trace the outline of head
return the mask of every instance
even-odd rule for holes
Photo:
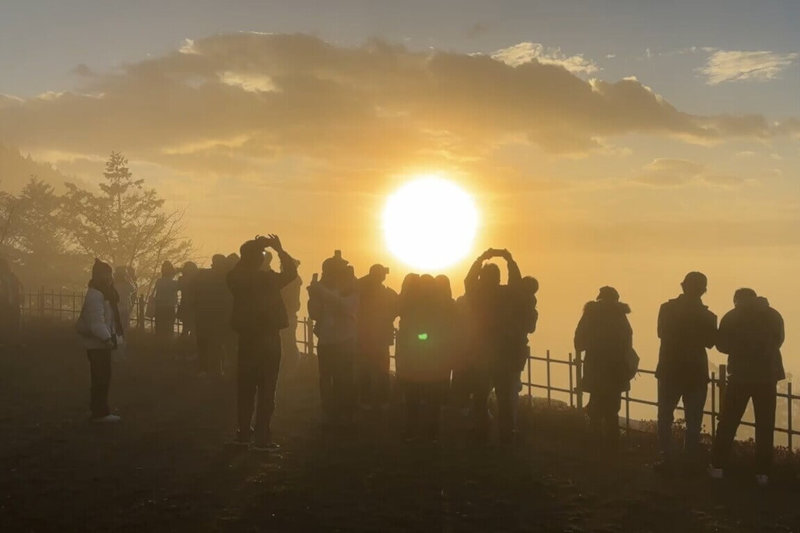
[[[385,282],[386,277],[389,272],[389,268],[383,266],[379,264],[375,264],[370,267],[368,276],[371,280],[377,284],[381,284]]]
[[[486,263],[481,269],[479,276],[479,279],[482,285],[495,287],[500,285],[501,275],[499,267],[493,263]]]
[[[405,298],[412,297],[416,296],[420,283],[420,275],[413,273],[408,273],[405,277],[401,285],[401,290],[400,295]]]
[[[211,259],[211,269],[215,271],[224,271],[226,268],[228,263],[227,259],[224,255],[220,254],[214,254]]]
[[[693,297],[700,297],[707,291],[707,278],[703,273],[694,271],[688,273],[681,284],[681,286],[685,295]]]
[[[185,262],[181,270],[182,274],[185,276],[191,276],[195,274],[199,269],[196,263],[191,261],[187,261],[189,262]]]
[[[428,274],[424,274],[420,276],[419,283],[419,293],[420,297],[427,300],[436,296],[437,291],[437,287],[435,279],[432,275]]]
[[[738,308],[741,307],[746,307],[754,304],[758,301],[758,296],[754,290],[750,288],[740,288],[735,291],[733,298],[734,306]]]
[[[537,279],[531,276],[524,276],[521,281],[521,286],[523,291],[526,295],[533,296],[538,292],[539,288],[539,283]]]
[[[97,285],[102,286],[109,286],[113,284],[113,271],[111,265],[96,258],[92,268],[92,282]]]
[[[128,268],[124,266],[115,266],[113,273],[114,280],[119,282],[129,279],[128,272]]]
[[[226,269],[230,271],[231,270],[239,263],[240,259],[239,255],[235,253],[230,253],[226,258]]]
[[[240,251],[241,259],[238,261],[241,267],[251,270],[257,270],[262,267],[265,259],[264,250],[264,246],[256,240],[248,240],[240,246]]]
[[[342,258],[338,251],[333,256],[324,260],[322,264],[322,271],[321,282],[328,287],[337,289],[341,289],[349,277],[350,267],[348,261]]]
[[[170,261],[163,261],[161,268],[161,274],[163,278],[172,278],[176,275],[176,270]]]
[[[448,277],[440,274],[435,277],[434,279],[437,297],[443,300],[452,300],[452,292],[451,285],[450,281]]]
[[[605,286],[600,288],[599,292],[596,298],[597,301],[610,303],[614,303],[619,302],[620,298],[618,291],[614,288],[610,286]]]

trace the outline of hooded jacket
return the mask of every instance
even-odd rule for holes
[[[288,326],[288,318],[281,294],[281,290],[297,277],[297,269],[295,261],[285,252],[280,252],[280,272],[258,270],[247,268],[241,260],[227,275],[227,283],[233,297],[231,324],[232,329],[241,335],[251,335],[275,333]]]
[[[625,391],[629,389],[629,370],[627,360],[627,353],[632,347],[632,329],[627,318],[631,308],[626,304],[621,302],[600,300],[588,302],[584,308],[583,314],[575,331],[574,344],[577,352],[585,351],[582,386],[584,390],[590,393],[605,390]]]
[[[656,377],[679,383],[700,384],[707,383],[709,379],[707,349],[715,346],[717,331],[717,318],[699,298],[692,298],[683,294],[662,304],[658,317],[658,335],[661,341]]]
[[[717,347],[720,352],[728,354],[728,374],[731,381],[746,383],[774,383],[786,378],[780,349],[785,337],[783,318],[775,309],[771,308],[766,298],[758,298],[754,301],[738,305],[723,317],[720,324]]]

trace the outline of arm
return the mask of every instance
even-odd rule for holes
[[[521,282],[522,276],[518,265],[508,250],[505,249],[496,254],[506,260],[508,272],[508,286],[517,286]]]
[[[465,288],[465,292],[468,293],[472,292],[477,284],[480,272],[484,261],[490,257],[491,248],[482,253],[471,266],[464,281]]]
[[[720,322],[716,342],[716,349],[722,353],[730,354],[732,348],[734,343],[732,337],[735,326],[730,323],[734,321],[730,312],[724,316]]]
[[[277,280],[278,286],[282,289],[291,283],[298,276],[296,261],[283,249],[281,241],[277,235],[272,234],[267,237],[267,244],[273,248],[278,255],[280,262],[280,273],[277,274]]]

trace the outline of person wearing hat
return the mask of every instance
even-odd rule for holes
[[[370,267],[369,274],[359,279],[358,287],[359,291],[358,351],[357,362],[358,385],[360,400],[363,407],[368,408],[384,406],[389,401],[390,385],[390,347],[394,342],[394,321],[397,314],[397,305],[398,295],[394,290],[384,285],[389,269],[379,264],[375,264]]]
[[[237,400],[238,426],[235,444],[249,445],[254,436],[253,449],[259,451],[270,451],[279,447],[272,440],[270,425],[275,406],[275,394],[281,358],[281,343],[279,331],[289,324],[280,291],[297,277],[296,261],[283,249],[280,239],[275,234],[246,241],[240,248],[241,258],[227,276],[227,285],[233,297],[231,325],[238,335],[237,382]],[[280,272],[262,270],[265,257],[265,250],[269,247],[276,252],[280,260]],[[252,429],[251,424],[255,401],[255,423]]]
[[[619,435],[619,412],[621,405],[620,394],[630,388],[631,373],[628,366],[627,355],[632,349],[632,329],[627,318],[631,308],[626,304],[621,302],[618,291],[611,286],[605,286],[600,289],[595,301],[588,302],[584,307],[583,313],[575,332],[574,344],[577,355],[585,351],[582,385],[583,390],[591,395],[587,408],[592,436],[595,443],[604,443],[613,449],[618,445]]]
[[[90,365],[91,379],[90,399],[91,421],[100,423],[117,422],[121,419],[110,412],[108,398],[111,376],[111,352],[118,346],[118,338],[122,337],[124,331],[119,308],[120,297],[114,286],[112,266],[95,258],[90,280],[76,328],[83,340]]]
[[[657,331],[661,341],[656,376],[658,383],[658,436],[662,459],[656,466],[657,471],[668,474],[673,470],[675,460],[672,441],[674,413],[678,403],[682,398],[686,425],[684,448],[690,469],[695,470],[704,466],[700,441],[700,434],[709,378],[707,349],[715,346],[717,334],[717,318],[701,300],[707,289],[707,277],[699,272],[689,272],[681,284],[683,293],[661,305],[658,317]]]
[[[715,478],[723,477],[737,429],[747,406],[751,399],[755,416],[756,470],[756,481],[760,486],[768,483],[774,452],[773,446],[777,390],[777,382],[786,378],[780,350],[785,338],[784,322],[779,312],[771,307],[767,299],[759,296],[751,288],[740,288],[734,294],[734,309],[725,314],[720,322],[717,345],[719,351],[728,355],[728,381],[712,450],[711,476]]]

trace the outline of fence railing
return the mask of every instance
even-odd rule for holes
[[[566,359],[553,358],[549,349],[543,356],[530,355],[523,374],[522,388],[527,390],[529,401],[534,397],[533,389],[545,391],[547,403],[552,404],[554,393],[566,395],[569,407],[584,408],[584,393],[582,389],[582,360],[570,353]],[[24,293],[22,303],[22,318],[39,317],[50,317],[62,320],[77,320],[83,303],[84,292],[42,290]],[[703,418],[710,417],[710,433],[715,436],[717,422],[723,403],[727,384],[726,365],[719,365],[719,373],[712,371],[707,402]],[[794,436],[800,434],[793,421],[793,402],[800,398],[792,393],[792,383],[788,380],[785,392],[778,391],[777,398],[786,402],[785,425],[777,425],[781,421],[776,418],[775,431],[786,435],[786,446],[793,450]],[[315,352],[313,322],[306,317],[297,320],[295,337],[299,352],[312,356]],[[621,418],[621,425],[627,430],[641,418],[635,419],[631,417],[631,405],[658,407],[658,402],[652,399],[634,396],[629,390],[621,396],[625,413]],[[141,295],[136,300],[131,312],[131,326],[141,330],[151,331],[154,327],[154,320],[145,316],[146,300]],[[639,375],[631,384],[638,384],[643,379],[655,379],[655,371],[647,369],[639,369]],[[553,372],[556,368],[568,371],[559,381],[560,385],[554,383]],[[180,320],[175,320],[175,333],[182,332],[182,325]],[[534,364],[544,365],[543,373],[533,372]],[[755,428],[754,421],[742,420],[741,425]],[[678,407],[682,412],[684,407]]]

